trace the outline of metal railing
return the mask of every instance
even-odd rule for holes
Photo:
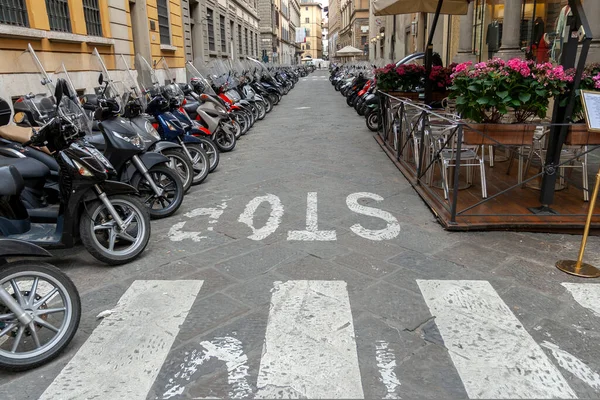
[[[396,161],[400,163],[411,184],[423,190],[449,213],[451,223],[455,223],[458,216],[530,216],[534,213],[512,214],[489,214],[489,212],[473,213],[474,210],[516,189],[524,188],[528,183],[540,178],[545,174],[557,174],[563,182],[573,185],[583,193],[591,191],[589,187],[585,189],[563,172],[565,168],[600,147],[595,144],[582,144],[581,149],[563,160],[557,165],[541,167],[539,172],[529,176],[522,176],[521,164],[530,158],[521,151],[526,147],[531,151],[532,141],[527,142],[524,135],[521,143],[506,144],[465,122],[456,116],[447,114],[442,110],[435,110],[423,104],[416,103],[410,100],[391,96],[383,92],[379,92],[379,97],[382,120],[378,134],[387,148],[395,154]],[[507,173],[509,176],[514,160],[519,161],[518,183],[509,183],[501,190],[467,205],[463,203],[459,209],[460,175],[463,152],[466,146],[475,147],[468,141],[479,143],[478,154],[481,147],[494,146],[496,151],[504,149],[508,156],[509,166]],[[441,197],[432,183],[435,165],[439,166],[443,154],[447,155],[451,150],[454,169],[451,196],[447,199]],[[528,126],[549,130],[553,126],[567,124],[553,124],[542,122],[535,122]],[[432,127],[445,126],[443,135],[436,137],[432,146]],[[583,210],[581,214],[558,214],[555,216],[586,216]],[[582,174],[589,174],[587,170],[582,170]],[[465,141],[465,135],[470,139]]]
[[[98,0],[83,0],[83,4],[84,14],[86,25],[87,31],[87,35],[94,36],[102,37],[103,35],[101,18],[99,4]]]
[[[46,6],[50,25],[50,29],[54,31],[65,32],[72,32],[68,2],[67,0],[46,0]]]
[[[0,24],[5,24],[17,26],[28,27],[29,25],[27,10],[25,0],[0,0]]]

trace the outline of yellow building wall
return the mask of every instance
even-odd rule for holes
[[[28,45],[31,44],[47,72],[54,72],[63,62],[69,71],[80,71],[97,70],[92,64],[90,55],[95,47],[102,54],[109,69],[115,68],[113,47],[109,45],[88,43],[84,42],[69,42],[56,39],[40,38],[22,38],[5,34],[0,39],[0,74],[17,73],[33,73],[37,72],[29,56],[22,56]],[[44,31],[50,31],[50,25],[45,0],[26,0],[29,23],[29,28]],[[78,0],[69,0],[69,10],[72,30],[71,34],[86,36],[87,32],[82,1]],[[100,14],[104,38],[112,38],[109,16],[109,10],[107,0],[99,0]],[[127,0],[123,0],[127,8],[127,20],[129,28],[129,36],[131,52],[133,54],[133,44],[130,17],[128,11],[129,4]]]

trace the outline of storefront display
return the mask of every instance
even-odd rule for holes
[[[519,44],[524,56],[540,62],[551,60],[558,61],[561,53],[567,18],[570,12],[568,5],[568,0],[523,0],[520,18]],[[486,60],[495,56],[502,46],[502,28],[504,24],[505,12],[505,0],[474,0],[473,49],[479,61]]]

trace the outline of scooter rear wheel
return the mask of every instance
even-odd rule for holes
[[[197,137],[201,141],[199,144],[205,152],[209,158],[210,166],[209,172],[213,172],[217,167],[220,161],[220,153],[217,147],[213,141],[205,137]]]
[[[215,133],[214,141],[217,146],[221,152],[227,152],[231,151],[235,148],[236,144],[236,139],[234,134],[225,129],[224,125],[228,122],[224,122],[217,130]]]
[[[0,285],[8,291],[24,310],[34,317],[34,321],[29,325],[22,324],[14,315],[10,309],[0,302],[0,333],[0,368],[13,371],[21,371],[37,367],[49,362],[60,354],[73,338],[79,325],[81,314],[81,304],[78,291],[69,277],[57,268],[47,263],[27,261],[18,261],[5,266],[0,272]]]
[[[137,258],[147,245],[151,233],[150,217],[148,209],[137,196],[127,195],[110,195],[108,199],[119,215],[122,220],[128,224],[124,232],[120,229],[102,201],[95,201],[85,204],[80,220],[80,237],[88,252],[97,259],[109,265],[118,265],[127,263]],[[162,167],[177,178],[182,192],[182,186],[177,174],[166,167]],[[141,186],[140,178],[136,178],[137,187]]]

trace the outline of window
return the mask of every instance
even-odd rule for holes
[[[87,34],[91,36],[103,36],[102,31],[102,26],[99,7],[98,0],[83,0],[84,15],[86,23]]]
[[[256,47],[256,51],[255,55],[258,56],[258,46],[259,48],[258,42],[259,44],[258,39],[258,35],[259,34],[255,33],[255,39]]]
[[[245,46],[246,54],[248,54],[249,48],[248,34],[248,30],[249,29],[245,28]]]
[[[157,0],[158,20],[159,29],[160,43],[166,45],[171,45],[170,35],[169,16],[169,11],[168,7],[167,0]]]
[[[305,46],[303,45],[301,45],[301,50],[305,50]]]
[[[238,24],[238,46],[239,54],[240,56],[243,52],[242,45],[242,29],[241,24]]]
[[[221,49],[222,53],[227,51],[226,46],[226,25],[225,18],[224,16],[220,16],[220,25],[221,45]]]
[[[67,0],[46,0],[46,6],[51,30],[54,31],[67,32],[71,33],[71,26],[69,9]]]
[[[249,54],[253,56],[254,54],[254,36],[251,32],[250,34],[250,38],[251,50]]]
[[[310,50],[310,42],[307,42],[306,45],[306,50]]]
[[[207,20],[208,36],[209,50],[211,51],[215,51],[215,42],[214,31],[213,10],[208,8],[207,9]]]
[[[308,11],[308,7],[305,7],[305,11]]]
[[[361,36],[361,45],[363,46],[367,44],[367,36]]]
[[[29,26],[27,10],[25,0],[0,0],[0,24],[6,24],[11,25],[28,27]]]
[[[310,18],[308,17],[305,18],[305,23],[310,23]]]

